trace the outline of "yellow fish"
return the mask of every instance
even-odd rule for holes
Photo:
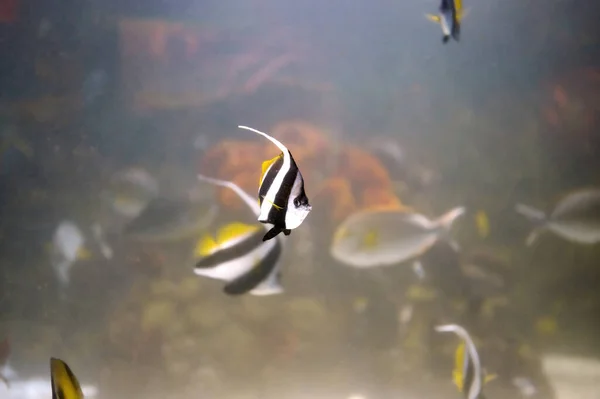
[[[79,383],[77,379],[69,367],[64,361],[55,358],[51,358],[50,361],[51,374],[52,394],[52,399],[83,399],[84,396]]]

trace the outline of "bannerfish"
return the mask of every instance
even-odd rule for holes
[[[452,38],[456,41],[460,40],[461,21],[466,14],[466,10],[463,10],[462,5],[462,0],[442,0],[439,9],[438,15],[426,14],[427,19],[440,24],[443,33],[442,42],[447,43]]]
[[[278,140],[267,134],[252,128],[244,126],[238,128],[249,130],[265,137],[277,146],[283,152],[274,158],[263,162],[258,194],[260,207],[259,222],[272,224],[274,226],[263,237],[264,241],[270,240],[282,232],[286,235],[290,234],[292,230],[300,226],[312,209],[304,189],[304,181],[301,173],[289,150]]]
[[[252,225],[236,222],[221,227],[215,237],[209,234],[204,235],[198,242],[195,252],[195,258],[200,259],[196,264],[194,271],[198,275],[226,281],[224,292],[230,295],[239,295],[249,293],[253,294],[252,290],[269,277],[279,261],[282,249],[280,240],[261,241],[264,233],[260,225]],[[271,276],[278,280],[279,276]]]
[[[278,294],[283,292],[281,281],[281,259],[283,248],[283,242],[280,237],[273,241],[263,242],[262,236],[263,234],[257,226],[235,223],[221,229],[215,241],[205,239],[204,244],[198,245],[196,255],[202,255],[205,251],[211,253],[199,261],[195,268],[195,274],[228,281],[223,290],[227,293],[233,295],[247,292],[252,295],[261,296]],[[215,185],[228,188],[235,192],[257,217],[260,213],[260,206],[252,197],[233,182],[198,175],[198,179]],[[263,224],[264,230],[269,228]]]
[[[50,360],[52,392],[52,399],[83,399],[84,397],[81,387],[77,379],[69,367],[64,361],[52,357]]]
[[[455,366],[453,372],[453,380],[459,391],[464,394],[466,399],[484,399],[482,391],[483,385],[496,377],[492,375],[485,377],[476,348],[468,332],[461,326],[454,324],[448,324],[435,327],[436,332],[452,332],[459,336],[462,340],[455,353]]]
[[[380,266],[389,266],[420,257],[440,239],[447,240],[455,249],[459,248],[449,237],[449,232],[454,221],[466,211],[463,207],[458,207],[449,211],[437,219],[433,221],[423,215],[416,213],[391,210],[368,210],[351,215],[337,227],[330,249],[330,253],[333,258],[346,265],[357,268],[368,268]]]
[[[558,203],[552,212],[548,215],[541,211],[530,206],[521,204],[516,204],[515,211],[524,216],[534,223],[534,229],[528,236],[526,240],[526,245],[530,245],[534,243],[541,232],[549,230],[561,237],[572,242],[583,244],[595,244],[600,242],[600,189],[594,188],[576,191],[568,195]]]

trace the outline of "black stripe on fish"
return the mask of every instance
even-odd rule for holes
[[[290,168],[286,171],[279,169],[277,173],[285,173],[284,174],[281,184],[278,188],[273,199],[263,197],[263,199],[271,202],[269,212],[267,218],[258,221],[262,223],[269,223],[281,229],[281,231],[286,228],[285,219],[286,213],[290,200],[290,196],[299,171],[297,166],[290,153]],[[266,196],[268,189],[264,191]],[[275,168],[275,164],[272,168]]]
[[[291,234],[291,230],[289,229],[283,229],[279,227],[276,226],[272,228],[263,236],[262,241],[267,241],[277,236],[278,235],[283,232],[285,236],[289,236]]]
[[[257,231],[249,235],[243,240],[228,248],[218,250],[212,254],[200,259],[195,266],[196,269],[209,269],[220,265],[228,261],[244,256],[254,250],[262,244],[263,229],[257,229]]]
[[[262,182],[259,188],[259,204],[262,206],[263,201],[275,179],[277,175],[280,171],[283,165],[284,157],[280,156],[269,168],[266,172]]]
[[[241,295],[249,292],[258,286],[262,282],[269,277],[270,274],[276,266],[282,253],[282,247],[281,243],[278,239],[275,245],[262,260],[248,272],[238,277],[225,285],[223,291],[229,295]]]

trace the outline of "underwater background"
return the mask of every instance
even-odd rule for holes
[[[580,244],[546,231],[529,247],[525,241],[534,226],[514,210],[519,202],[549,212],[568,194],[600,184],[600,3],[567,1],[466,1],[460,41],[441,42],[441,29],[424,16],[439,11],[435,0],[317,1],[238,0],[234,1],[84,1],[0,0],[0,343],[0,365],[15,372],[0,398],[26,398],[9,390],[36,377],[49,379],[48,358],[65,359],[83,384],[96,386],[98,398],[460,398],[452,377],[457,340],[434,332],[435,325],[451,322],[465,326],[473,336],[486,372],[497,376],[484,387],[486,398],[600,399],[600,245]],[[226,296],[220,282],[194,275],[195,249],[200,238],[228,222],[254,223],[255,218],[231,191],[199,183],[197,173],[233,181],[254,197],[257,193],[262,162],[278,154],[272,144],[237,127],[241,124],[268,132],[289,146],[303,175],[313,211],[286,240],[282,261],[282,294],[270,296]],[[349,216],[372,208],[419,213],[434,218],[459,205],[467,210],[451,230],[458,251],[442,240],[419,256],[426,277],[419,278],[409,263],[361,269],[346,266],[329,255],[337,227]],[[86,239],[64,282],[57,275],[55,231],[62,221],[73,221]],[[167,198],[170,202],[155,213],[143,211],[151,201]]]

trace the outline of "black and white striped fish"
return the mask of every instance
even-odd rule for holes
[[[229,295],[239,295],[247,293],[257,296],[275,295],[284,292],[281,282],[281,258],[283,250],[283,244],[281,239],[266,242],[262,240],[263,233],[258,225],[248,225],[243,223],[235,222],[222,227],[217,234],[215,239],[209,235],[204,236],[198,243],[194,255],[201,258],[197,263],[194,270],[197,275],[227,281],[223,291]],[[229,188],[240,197],[257,217],[260,213],[260,207],[246,192],[233,182],[198,175],[198,179],[218,186]]]
[[[276,158],[263,162],[258,197],[259,195],[260,213],[258,222],[271,224],[274,226],[263,236],[263,241],[269,240],[281,233],[288,235],[301,224],[312,209],[304,189],[304,181],[301,173],[289,150],[281,142],[267,134],[252,128],[244,126],[238,126],[240,128],[252,131],[265,137],[277,146],[282,152]]]
[[[487,379],[484,374],[476,348],[468,332],[461,326],[454,324],[448,324],[435,327],[436,332],[452,332],[459,336],[463,341],[456,351],[455,362],[455,368],[453,372],[453,379],[459,391],[463,393],[466,399],[485,399],[482,392],[483,386]]]

